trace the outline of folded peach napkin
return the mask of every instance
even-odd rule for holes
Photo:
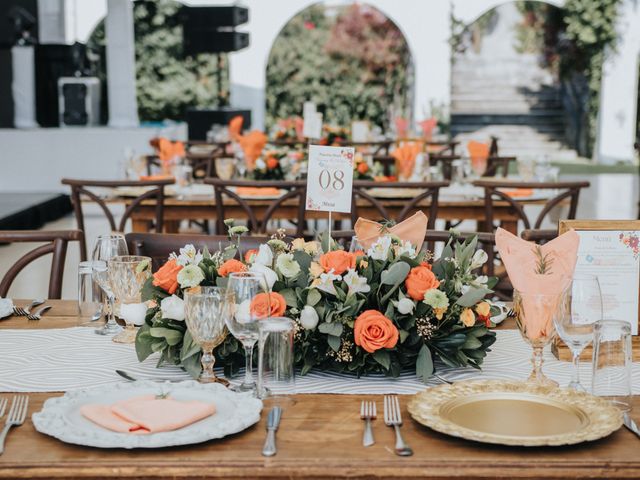
[[[232,118],[229,122],[228,128],[229,134],[229,138],[233,140],[237,140],[241,134],[242,130],[243,122],[243,118],[240,114]]]
[[[153,395],[145,395],[118,402],[112,405],[92,404],[83,405],[80,410],[81,414],[94,423],[106,429],[121,433],[148,434],[175,430],[184,427],[215,414],[216,410],[214,405],[198,401],[178,401],[168,397],[160,399]]]
[[[490,150],[489,145],[481,142],[473,141],[473,140],[468,142],[467,147],[469,154],[473,171],[480,175],[484,174],[487,168],[488,164],[489,150]]]
[[[400,146],[393,151],[391,155],[396,159],[396,167],[399,178],[408,179],[412,174],[415,166],[417,154],[422,150],[422,144],[418,142],[409,142]]]
[[[184,143],[179,141],[173,142],[164,137],[160,137],[149,143],[156,149],[156,153],[161,162],[163,172],[169,172],[171,163],[177,158],[185,157],[185,152]]]
[[[143,181],[164,180],[168,179],[172,179],[175,178],[171,175],[158,174],[160,175],[140,175],[139,180]]]
[[[523,302],[524,318],[527,324],[527,336],[532,340],[545,336],[551,327],[552,316],[560,299],[560,295],[568,285],[575,268],[579,243],[579,236],[573,229],[539,247],[533,242],[526,241],[499,227],[496,232],[496,246],[513,287],[522,293]],[[537,295],[548,295],[548,299],[541,301],[533,297]]]
[[[433,118],[426,119],[418,123],[421,128],[423,133],[423,137],[428,140],[432,139],[433,131],[437,124],[437,119],[432,117]]]
[[[249,170],[254,170],[256,161],[260,156],[267,142],[267,136],[262,132],[258,130],[254,130],[246,135],[239,135],[238,141],[244,153],[246,165]]]
[[[516,198],[517,197],[528,197],[533,195],[533,189],[527,188],[520,188],[522,189],[502,190],[502,192],[510,197]]]
[[[295,128],[296,134],[298,139],[304,139],[304,119],[298,116],[296,117],[295,118]]]
[[[235,191],[238,195],[243,196],[279,196],[281,192],[278,188],[272,187],[237,187]]]
[[[359,217],[354,226],[354,230],[360,244],[367,249],[381,236],[389,234],[395,235],[404,241],[408,241],[419,251],[424,241],[425,234],[427,229],[427,216],[422,212],[416,212],[413,216],[391,227],[387,228],[377,222]]]

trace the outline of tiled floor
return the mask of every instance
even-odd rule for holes
[[[577,218],[586,219],[636,219],[638,210],[638,176],[623,174],[600,174],[589,176],[564,176],[565,180],[588,179],[591,183],[591,187],[582,193]],[[44,257],[28,266],[18,277],[10,289],[9,296],[13,298],[30,298],[46,296],[50,263],[50,257]],[[63,298],[77,298],[77,265],[79,261],[79,251],[77,245],[71,245],[67,257],[63,290]],[[26,244],[13,244],[0,247],[0,278],[17,259],[33,247]],[[97,211],[90,212],[86,220],[87,236],[89,249],[99,233],[108,233],[110,227]],[[51,230],[75,228],[75,219],[70,216],[45,225],[45,229]],[[473,230],[473,226],[464,226],[460,229]]]

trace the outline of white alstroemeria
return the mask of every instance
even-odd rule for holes
[[[307,305],[301,310],[300,316],[300,322],[303,328],[307,330],[315,329],[319,321],[319,317],[317,312],[314,307]]]
[[[460,293],[463,295],[467,293],[471,288],[471,285],[463,284],[460,290]]]
[[[327,293],[335,295],[337,293],[333,282],[337,280],[341,280],[343,278],[339,275],[336,275],[332,269],[331,271],[326,273],[322,273],[319,277],[312,282],[311,286]]]
[[[392,241],[391,237],[387,236],[382,236],[367,250],[367,255],[373,259],[380,260],[387,260],[389,251]]]
[[[187,244],[182,248],[180,248],[179,255],[172,253],[170,256],[170,258],[176,259],[177,264],[182,266],[193,265],[197,265],[201,262],[203,258],[203,254],[199,251],[191,244]]]
[[[414,258],[417,254],[416,249],[409,241],[405,241],[396,247],[396,256],[400,256],[404,255],[410,258]]]
[[[263,244],[259,246],[258,253],[255,258],[254,263],[266,266],[271,267],[273,263],[273,252],[270,246],[266,245],[267,244]]]
[[[488,257],[487,253],[483,250],[478,249],[474,254],[471,261],[471,267],[470,267],[472,270],[480,267],[486,263],[488,259]]]
[[[301,269],[299,264],[294,258],[293,254],[289,253],[283,253],[278,256],[276,260],[276,267],[283,276],[287,278],[294,278],[300,273]]]
[[[393,302],[394,305],[399,313],[406,315],[412,313],[415,307],[415,303],[409,298],[405,297]]]
[[[177,276],[177,280],[181,288],[189,288],[197,286],[202,282],[205,278],[204,274],[201,268],[195,265],[191,264],[186,266],[182,269],[180,271]]]
[[[483,275],[476,277],[474,281],[473,280],[472,285],[479,287],[486,287],[488,280],[488,276],[484,275]]]
[[[361,292],[366,293],[370,291],[370,287],[367,283],[367,279],[358,275],[354,269],[349,269],[347,273],[343,278],[348,287],[348,293],[349,295]]]
[[[255,163],[255,168],[259,170],[264,170],[266,169],[266,165],[265,161],[261,158],[258,158]]]
[[[163,318],[172,319],[178,321],[185,321],[185,316],[184,301],[179,296],[173,295],[162,299],[160,306]]]
[[[255,273],[262,273],[265,277],[267,284],[268,289],[270,290],[278,279],[277,273],[270,268],[266,266],[256,262],[248,270]]]

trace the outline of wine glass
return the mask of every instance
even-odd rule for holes
[[[527,381],[543,386],[557,387],[558,383],[546,377],[542,371],[544,347],[551,342],[555,334],[553,318],[563,293],[545,294],[522,292],[514,288],[514,310],[518,327],[524,340],[533,347],[532,366],[532,371]]]
[[[357,236],[352,236],[352,238],[350,244],[349,253],[356,254],[354,253],[361,252],[366,252],[366,250],[360,242],[360,241]]]
[[[567,387],[581,391],[587,391],[580,383],[579,374],[579,365],[580,355],[583,350],[593,339],[593,329],[594,323],[602,319],[603,313],[603,305],[600,285],[597,277],[592,275],[574,275],[562,295],[554,316],[554,323],[559,336],[571,350],[573,358],[574,369],[572,379]]]
[[[92,275],[95,280],[107,297],[107,323],[101,328],[95,330],[95,333],[105,335],[113,335],[120,332],[123,328],[115,322],[114,307],[114,296],[109,277],[107,262],[102,260],[96,260],[91,263]]]
[[[94,245],[91,259],[95,261],[102,261],[106,263],[112,258],[119,255],[128,255],[128,250],[125,238],[122,233],[111,233],[113,234],[102,235],[98,236]],[[109,300],[108,295],[102,286],[101,287],[107,296],[107,307],[112,309],[107,318],[112,320],[111,324],[109,319],[104,326],[96,330],[96,333],[104,335],[112,335],[118,333],[123,329],[115,322],[114,313],[115,315],[115,299]]]
[[[252,372],[253,360],[253,349],[259,337],[259,320],[271,316],[269,291],[265,277],[262,273],[246,272],[238,272],[229,274],[227,288],[233,296],[234,307],[231,313],[227,318],[227,327],[234,337],[241,342],[245,350],[245,376],[243,382],[233,390],[242,392],[252,392],[257,396],[257,387]]]
[[[141,289],[151,274],[151,258],[144,256],[126,256],[117,256],[108,261],[108,277],[114,296],[120,303],[120,316],[125,322],[126,328],[111,339],[117,343],[134,343],[136,335],[135,325],[143,325],[146,314],[146,304],[141,301]]]
[[[227,334],[225,327],[225,320],[230,314],[230,310],[233,305],[233,299],[226,289],[219,287],[196,287],[185,291],[184,295],[185,313],[185,319],[187,327],[193,339],[202,349],[201,363],[203,368],[198,380],[202,383],[220,383],[228,386],[228,381],[217,377],[212,369],[215,363],[214,348],[223,342]]]

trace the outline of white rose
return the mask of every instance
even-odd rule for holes
[[[184,321],[185,318],[184,303],[183,299],[173,294],[172,296],[164,298],[161,302],[160,306],[163,318],[172,319],[178,321]]]
[[[255,163],[255,165],[256,169],[263,170],[267,169],[266,168],[266,164],[262,158],[258,158]]]
[[[276,260],[276,267],[284,277],[289,278],[294,278],[300,273],[301,269],[299,264],[294,258],[293,254],[289,253],[285,253],[279,255]]]
[[[271,268],[273,261],[273,252],[269,246],[265,244],[260,245],[258,253],[255,258],[254,263],[263,265]]]
[[[307,305],[302,310],[300,316],[300,322],[303,328],[309,330],[315,329],[319,321],[319,317],[314,307]]]
[[[397,311],[401,314],[409,314],[413,311],[415,306],[414,302],[411,299],[407,298],[403,298],[398,301],[396,305]]]
[[[125,320],[126,323],[135,325],[140,326],[144,324],[147,308],[146,303],[140,303],[126,304],[122,303],[120,306],[120,317]]]
[[[256,262],[250,267],[249,271],[256,273],[262,273],[265,277],[267,282],[267,286],[269,290],[273,287],[274,283],[278,280],[277,274],[270,268],[266,266]]]

